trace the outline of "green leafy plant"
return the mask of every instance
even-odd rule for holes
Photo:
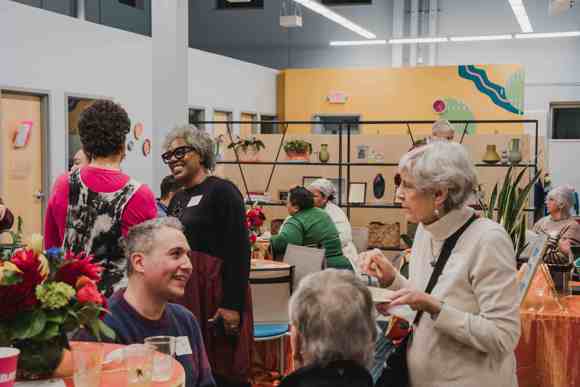
[[[256,150],[265,149],[265,145],[263,141],[255,137],[247,138],[241,138],[238,136],[236,141],[232,142],[228,145],[228,149],[241,150],[245,153],[251,147],[255,147]]]
[[[284,151],[287,153],[292,153],[290,152],[301,154],[312,154],[313,148],[312,149],[312,144],[306,141],[297,139],[298,140],[293,140],[287,141],[284,145]]]
[[[516,258],[519,258],[522,252],[527,246],[525,234],[526,234],[527,215],[524,210],[528,201],[528,197],[531,190],[541,175],[541,171],[537,172],[525,186],[521,186],[522,179],[527,170],[524,168],[514,178],[513,173],[513,166],[509,166],[501,186],[495,184],[488,203],[487,204],[480,199],[480,203],[484,216],[495,221],[503,226],[510,236],[516,252]]]

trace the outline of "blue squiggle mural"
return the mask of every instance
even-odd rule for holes
[[[460,65],[458,68],[459,75],[463,78],[472,81],[480,92],[486,95],[498,106],[506,110],[515,114],[523,115],[523,111],[515,106],[506,96],[505,88],[490,81],[485,70],[476,67],[472,65]]]

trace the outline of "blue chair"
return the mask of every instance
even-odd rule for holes
[[[294,266],[282,262],[266,261],[262,261],[262,265],[251,269],[250,282],[252,297],[254,324],[254,341],[258,342],[262,341],[279,340],[280,344],[279,363],[279,373],[283,374],[285,361],[284,339],[289,333],[289,325],[288,304],[292,289],[294,273]]]

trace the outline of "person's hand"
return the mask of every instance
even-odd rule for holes
[[[0,221],[2,221],[4,217],[6,212],[6,208],[5,206],[0,204]]]
[[[568,239],[564,239],[563,237],[558,243],[559,250],[564,254],[567,256],[570,256],[571,254],[571,241]],[[1,221],[1,216],[0,219]]]
[[[392,301],[386,307],[393,307],[399,305],[408,305],[412,309],[418,311],[423,311],[433,315],[437,314],[441,311],[442,305],[441,301],[431,295],[421,291],[407,288],[403,288],[395,292],[392,297]],[[377,308],[382,314],[383,306],[381,309]]]
[[[213,318],[214,320],[219,316],[223,317],[225,331],[227,335],[239,335],[240,316],[239,312],[234,310],[222,308],[218,308]]]
[[[395,279],[397,271],[388,258],[385,257],[380,250],[376,249],[363,253],[361,271],[378,279],[381,286],[387,287],[391,285]]]

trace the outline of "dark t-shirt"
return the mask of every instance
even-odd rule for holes
[[[223,260],[223,289],[224,295],[221,307],[241,311],[247,289],[250,267],[250,253],[249,234],[245,222],[245,207],[243,197],[235,185],[229,181],[214,176],[210,176],[197,186],[177,192],[170,203],[168,214],[179,218],[185,227],[185,234],[192,250],[202,252]]]
[[[187,387],[203,387],[216,386],[207,357],[202,337],[198,323],[190,311],[179,305],[168,303],[161,320],[149,320],[140,315],[123,297],[123,292],[119,291],[109,298],[109,309],[111,313],[105,316],[104,322],[116,332],[115,343],[124,344],[143,343],[145,338],[153,336],[160,336],[187,337],[191,348],[191,354],[184,354],[176,357],[183,367],[185,371]],[[81,339],[92,339],[81,335]]]

